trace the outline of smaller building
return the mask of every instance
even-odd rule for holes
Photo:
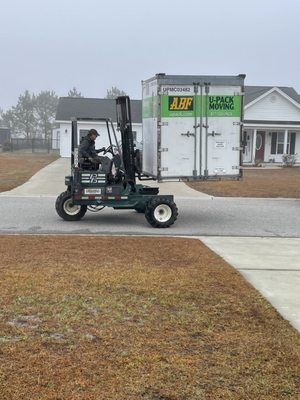
[[[6,126],[0,126],[0,146],[1,146],[6,142],[10,141],[11,135],[11,133],[10,128],[9,128]]]
[[[60,142],[60,153],[61,157],[70,157],[71,153],[71,120],[74,118],[110,118],[114,124],[115,129],[117,128],[116,113],[116,101],[112,99],[79,98],[67,97],[63,97],[59,99],[56,116],[56,125],[53,131],[53,140],[55,143]],[[78,123],[79,130],[78,144],[82,137],[86,135],[89,129],[96,128],[100,135],[96,140],[96,147],[107,147],[109,144],[106,132],[106,126],[104,122],[88,121],[82,121]],[[142,104],[140,100],[131,100],[131,105],[132,127],[135,141],[139,144],[142,140]],[[105,135],[100,133],[105,131]]]

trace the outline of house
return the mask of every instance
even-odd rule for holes
[[[60,155],[63,157],[70,157],[71,151],[71,121],[73,117],[82,118],[110,118],[114,125],[115,129],[117,128],[116,113],[116,101],[112,99],[79,98],[67,97],[61,97],[59,101],[56,114],[56,124],[53,130],[53,140],[57,142],[59,139],[60,143]],[[106,126],[104,122],[90,121],[82,121],[78,123],[78,130],[79,132],[78,143],[82,137],[86,135],[89,129],[94,128],[99,132],[100,136],[96,140],[96,147],[107,147],[109,144],[106,132]],[[141,100],[131,100],[131,106],[132,128],[135,142],[142,142],[142,104]]]
[[[6,142],[10,141],[11,135],[10,128],[4,125],[0,125],[0,146],[1,146]]]
[[[282,163],[282,156],[285,154],[295,155],[297,164],[300,162],[300,97],[294,89],[289,87],[245,86],[244,117],[244,128],[243,126],[244,140],[246,145],[243,160],[244,164],[250,164],[254,165],[263,162],[267,162]]]
[[[269,163],[282,163],[282,155],[287,154],[295,155],[297,163],[300,163],[300,96],[292,87],[245,86],[244,105],[244,118],[243,133],[245,148],[243,156],[243,164],[254,165],[262,162]],[[56,126],[53,131],[53,141],[60,141],[60,156],[65,157],[70,157],[71,147],[71,121],[73,117],[95,118],[100,117],[111,118],[116,128],[116,110],[115,99],[103,99],[81,98],[64,97],[59,99],[56,117]],[[136,142],[142,142],[142,100],[131,100],[132,124]],[[80,136],[85,135],[89,129],[95,128],[100,131],[106,129],[103,123],[95,122],[91,123],[83,122],[79,124]],[[105,135],[98,137],[99,147],[108,146]]]

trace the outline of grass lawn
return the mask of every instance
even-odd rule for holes
[[[7,153],[0,152],[0,192],[7,191],[12,189],[24,183],[39,170],[44,167],[58,158],[58,155],[54,154],[42,153]]]
[[[300,167],[294,167],[293,168],[251,169],[251,168],[243,170],[243,179],[236,181],[227,180],[219,181],[214,181],[192,182],[186,183],[192,188],[213,196],[230,197],[246,197],[269,198],[274,198],[278,197],[285,198],[300,198]]]
[[[147,400],[243,400],[300,399],[300,336],[238,273],[199,241],[180,238],[28,236],[0,236],[1,257],[0,262],[0,400],[59,400],[81,400],[122,399]]]

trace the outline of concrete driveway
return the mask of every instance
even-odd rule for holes
[[[299,227],[299,238],[273,238],[251,237],[199,237],[205,244],[222,257],[242,274],[256,289],[262,293],[278,311],[287,320],[300,332],[300,230]],[[1,194],[3,196],[16,197],[53,197],[65,190],[64,176],[70,174],[70,159],[60,158],[34,175],[28,182],[17,188]],[[210,198],[205,194],[200,193],[179,182],[159,184],[161,194],[171,193],[178,197],[195,198]],[[157,186],[157,182],[146,181],[145,184]]]
[[[22,185],[10,191],[2,193],[2,195],[23,196],[56,196],[67,188],[64,183],[64,177],[70,174],[70,158],[59,158],[59,159],[50,164],[39,171],[30,179]],[[150,181],[139,182],[146,185],[160,187],[160,194],[174,194],[179,197],[200,198],[208,198],[212,197],[194,190],[190,188],[182,182],[166,182],[159,184],[155,181]]]

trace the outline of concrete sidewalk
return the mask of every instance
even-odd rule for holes
[[[227,261],[231,265],[235,268],[276,308],[278,312],[296,328],[300,333],[300,238],[265,238],[245,237],[200,237],[201,241]]]

